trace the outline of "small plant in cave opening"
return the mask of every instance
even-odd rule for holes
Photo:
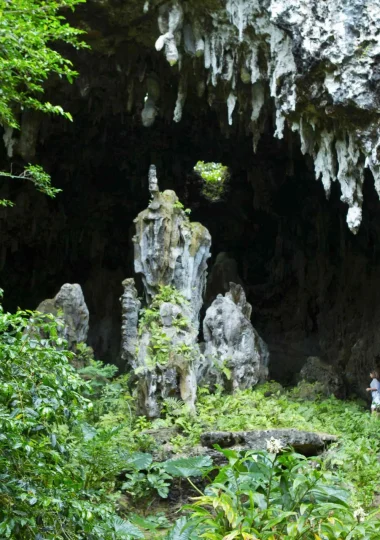
[[[206,164],[204,161],[198,161],[193,170],[201,177],[204,182],[202,190],[202,194],[208,199],[212,201],[219,201],[224,194],[226,186],[226,182],[229,176],[229,172],[228,167],[220,163],[211,162]]]

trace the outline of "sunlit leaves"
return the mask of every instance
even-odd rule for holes
[[[85,46],[79,38],[83,31],[71,27],[66,21],[64,16],[67,10],[86,0],[14,0],[10,2],[6,0],[0,0],[0,124],[18,128],[18,113],[25,107],[48,113],[63,115],[70,120],[71,116],[59,106],[51,104],[43,99],[45,81],[53,74],[66,79],[71,83],[76,73],[71,62],[54,49],[54,42],[65,42],[77,48]]]
[[[216,201],[220,199],[224,193],[226,185],[225,185],[229,175],[228,167],[221,163],[198,161],[194,168],[194,171],[199,174],[204,182],[202,192],[205,196],[207,198],[212,201]]]

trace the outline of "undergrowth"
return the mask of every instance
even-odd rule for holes
[[[171,399],[166,400],[165,417],[152,422],[150,428],[177,427],[179,433],[170,440],[175,453],[191,452],[199,442],[201,433],[205,431],[241,431],[276,428],[290,428],[318,432],[327,432],[338,436],[339,442],[331,447],[326,456],[326,463],[332,468],[339,468],[344,477],[356,486],[355,499],[366,506],[370,505],[380,477],[380,465],[378,461],[378,455],[380,451],[380,422],[363,409],[362,403],[355,401],[340,401],[333,397],[326,399],[317,396],[312,402],[300,398],[298,388],[285,392],[279,391],[268,396],[273,385],[266,384],[256,388],[237,392],[231,395],[223,394],[220,390],[211,395],[207,388],[200,389],[197,405],[197,417],[190,416],[179,401]]]
[[[273,383],[227,395],[219,388],[213,393],[206,387],[198,389],[197,416],[191,415],[179,400],[170,397],[164,401],[162,417],[152,422],[137,414],[129,375],[116,376],[116,368],[94,360],[89,349],[80,345],[75,353],[63,350],[54,318],[29,312],[5,313],[0,309],[0,537],[17,540],[78,539],[107,539],[160,538],[163,534],[170,540],[192,540],[196,538],[222,540],[266,538],[270,540],[289,538],[315,540],[377,538],[372,519],[366,515],[370,509],[380,476],[378,457],[380,450],[379,421],[368,413],[359,402],[323,398],[313,394],[313,386],[305,394],[314,398],[307,401],[298,387],[287,392]],[[319,459],[307,460],[289,452],[279,469],[267,452],[245,456],[225,454],[230,461],[226,468],[214,470],[209,457],[194,455],[202,432],[252,430],[269,428],[293,428],[337,434],[339,440]],[[153,512],[158,502],[167,500],[176,477],[190,482],[194,493],[199,492],[199,499],[188,509],[184,508],[172,529],[165,533],[169,525],[166,515]],[[302,500],[297,496],[299,481],[310,481],[312,475],[320,485],[318,498]],[[323,498],[329,489],[334,490],[337,506],[330,508]],[[165,446],[158,441],[163,428],[169,428]],[[259,473],[251,474],[258,459],[263,461]],[[264,507],[262,496],[271,501],[273,489],[273,503]],[[194,484],[192,477],[203,476],[201,483]],[[344,486],[344,493],[336,489],[337,484]],[[189,510],[198,518],[188,519]],[[318,462],[318,473],[311,472]],[[296,497],[292,507],[289,496]],[[330,525],[321,526],[327,520]]]

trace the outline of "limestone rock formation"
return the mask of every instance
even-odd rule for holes
[[[276,119],[275,137],[282,139],[286,123],[291,130],[299,132],[303,152],[313,156],[316,178],[321,178],[328,197],[332,180],[340,183],[342,201],[348,204],[347,224],[353,232],[357,232],[362,218],[362,188],[364,179],[363,166],[370,168],[375,179],[376,190],[380,196],[379,76],[378,59],[380,52],[380,10],[372,0],[340,0],[336,1],[302,0],[225,0],[217,6],[208,2],[186,5],[174,0],[161,5],[158,18],[158,25],[162,33],[155,46],[159,50],[165,45],[166,60],[172,63],[182,56],[182,65],[189,56],[187,71],[194,70],[198,81],[206,79],[209,89],[208,103],[213,107],[219,88],[223,86],[226,131],[242,112],[251,131],[255,150],[263,128],[263,118],[268,112],[269,99],[273,99]],[[179,83],[178,98],[184,94],[183,83]],[[199,69],[202,62],[205,75]],[[194,56],[203,58],[194,62]]]
[[[210,383],[225,385],[226,375],[230,380],[232,389],[242,389],[251,387],[266,378],[269,359],[269,353],[266,345],[252,326],[250,320],[252,307],[246,300],[244,291],[240,285],[230,283],[230,290],[225,296],[219,295],[207,311],[203,324],[203,331],[205,343],[205,349],[204,354],[206,362],[200,369],[200,378]]]
[[[67,341],[69,349],[74,349],[76,344],[86,342],[89,326],[89,313],[80,284],[67,284],[63,285],[57,295],[52,299],[47,299],[40,303],[36,310],[42,313],[50,313],[57,316],[63,321],[63,326],[58,328],[63,338]]]
[[[140,213],[136,219],[136,235],[134,239],[135,255],[135,272],[142,275],[146,298],[149,303],[161,286],[172,286],[178,291],[190,302],[191,314],[191,320],[196,328],[199,324],[199,314],[206,282],[207,259],[210,255],[211,238],[208,230],[199,223],[190,222],[184,210],[175,193],[170,190],[159,193],[155,167],[151,166],[149,176],[149,183],[152,200],[147,209]]]
[[[122,328],[122,357],[134,370],[139,379],[138,386],[138,396],[141,410],[149,417],[159,416],[162,400],[169,396],[179,394],[190,410],[194,411],[197,385],[195,367],[200,355],[197,343],[199,316],[206,279],[207,260],[210,254],[211,238],[206,228],[198,223],[191,223],[174,191],[159,192],[155,167],[151,165],[149,173],[149,187],[152,199],[147,210],[140,213],[136,220],[135,253],[135,271],[142,275],[146,304],[138,322],[140,305],[133,279],[123,281],[124,293],[121,299],[123,323]]]
[[[191,412],[195,411],[197,384],[195,369],[195,365],[199,357],[199,350],[196,343],[197,333],[189,318],[190,311],[186,303],[163,302],[158,293],[142,316],[139,327],[139,337],[136,361],[137,367],[135,371],[139,377],[137,392],[141,410],[150,418],[159,416],[162,400],[170,396],[180,396]],[[151,315],[147,315],[148,311],[153,314],[150,320]]]
[[[201,435],[201,444],[206,447],[212,449],[216,443],[223,448],[233,448],[237,450],[267,450],[267,441],[273,438],[279,440],[284,447],[289,446],[293,447],[295,451],[308,456],[315,455],[321,452],[330,444],[337,441],[337,437],[331,434],[310,432],[293,429],[271,429],[267,430],[258,430],[243,432],[206,432]]]
[[[139,299],[133,278],[123,280],[122,284],[124,291],[122,296],[120,299],[122,306],[122,342],[121,358],[130,368],[134,369],[137,367],[136,360],[136,348],[138,345],[138,324],[139,312],[141,307],[141,303]]]

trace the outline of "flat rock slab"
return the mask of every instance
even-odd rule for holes
[[[201,435],[201,442],[202,446],[212,449],[216,444],[223,448],[232,448],[238,450],[267,450],[267,441],[272,438],[280,440],[283,446],[291,446],[297,452],[307,456],[315,455],[321,452],[330,444],[338,440],[336,436],[330,434],[301,431],[294,429],[271,429],[267,430],[259,430],[242,432],[206,432]]]

